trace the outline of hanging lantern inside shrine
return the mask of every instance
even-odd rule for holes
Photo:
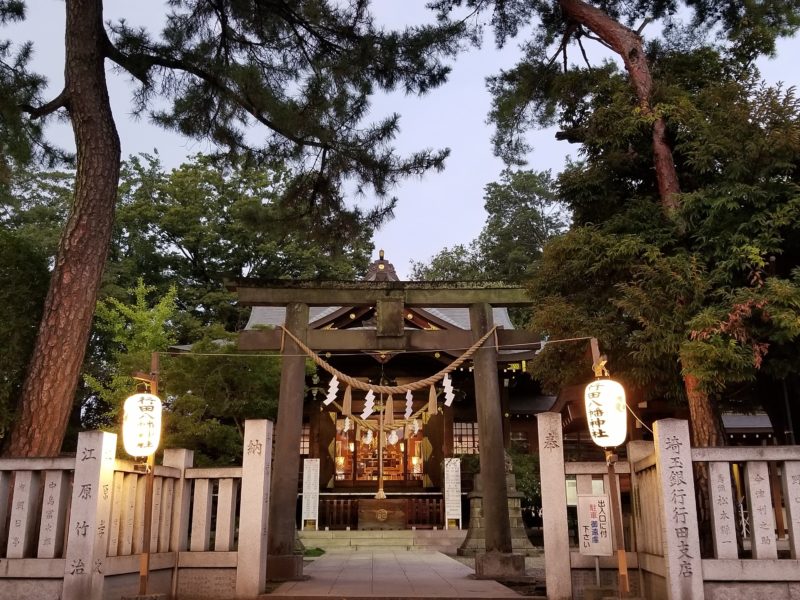
[[[131,396],[125,400],[123,411],[123,442],[125,450],[130,456],[141,457],[149,456],[155,453],[158,447],[160,439],[162,414],[162,405],[160,400],[157,396],[147,393],[140,393]]]
[[[627,435],[627,409],[624,387],[617,382],[610,379],[598,379],[587,385],[585,392],[585,402],[588,427],[593,441],[598,445],[605,448],[612,448],[623,444]]]

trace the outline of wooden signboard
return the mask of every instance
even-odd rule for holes
[[[461,503],[461,483],[460,462],[460,458],[444,458],[444,472],[445,518],[446,528],[450,528],[451,522],[460,529],[462,520]]]
[[[310,529],[313,522],[313,529],[318,530],[319,489],[320,469],[320,459],[304,459],[303,480],[302,511],[302,523],[303,529]]]

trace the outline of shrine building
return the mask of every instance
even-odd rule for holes
[[[477,471],[478,453],[483,449],[476,400],[475,374],[471,358],[449,373],[453,397],[448,401],[441,381],[432,386],[437,398],[432,402],[430,386],[403,394],[376,394],[374,411],[365,410],[365,390],[350,389],[350,399],[344,404],[345,383],[340,382],[334,399],[327,403],[331,374],[320,368],[306,378],[299,448],[301,458],[319,459],[319,528],[442,528],[447,525],[444,510],[444,460],[453,457],[462,457],[462,493],[466,519],[468,493],[472,488],[471,471]],[[387,301],[339,304],[309,306],[306,335],[318,356],[335,369],[365,384],[402,386],[425,379],[438,372],[464,354],[474,342],[470,320],[470,293],[492,294],[492,287],[464,288],[462,299],[467,306],[439,305],[421,306],[398,300],[392,291],[410,287],[429,292],[434,303],[437,284],[399,282],[394,267],[382,254],[369,268],[360,289],[388,290],[392,308],[402,320],[402,326],[388,332],[388,318],[379,314],[378,305],[387,306]],[[515,331],[506,306],[491,307],[491,318],[496,329],[485,344],[497,347],[495,366],[503,446],[523,453],[536,451],[536,420],[533,415],[551,409],[556,397],[542,395],[537,383],[525,372],[525,361],[533,357],[540,344],[527,332]],[[286,322],[287,306],[255,304],[239,347],[247,350],[273,348]],[[363,510],[381,489],[390,507],[383,522],[376,522],[373,511]],[[525,304],[522,289],[504,287],[501,294],[495,294],[502,305],[510,290],[515,297],[511,305]],[[236,287],[242,301],[248,302],[243,283]],[[327,348],[322,339],[333,340],[339,340]]]

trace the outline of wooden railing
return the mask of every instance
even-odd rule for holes
[[[444,524],[444,502],[442,498],[417,498],[413,497],[408,499],[408,515],[407,526],[421,528],[441,528]]]
[[[320,527],[324,529],[326,527],[332,530],[358,529],[358,518],[359,500],[352,498],[326,498],[322,497],[319,505]],[[444,500],[439,497],[408,497],[406,501],[406,528],[414,527],[422,529],[429,528],[441,528],[444,524]]]

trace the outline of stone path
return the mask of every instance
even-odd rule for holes
[[[262,600],[290,599],[295,600],[315,600],[323,598],[379,598],[383,600],[391,599],[412,598],[416,600],[439,598],[469,598],[474,599],[521,598],[516,592],[494,581],[473,579],[473,569],[439,552],[385,551],[329,552],[305,567],[304,572],[309,577],[306,581],[289,582],[282,584],[269,595],[261,596]]]

